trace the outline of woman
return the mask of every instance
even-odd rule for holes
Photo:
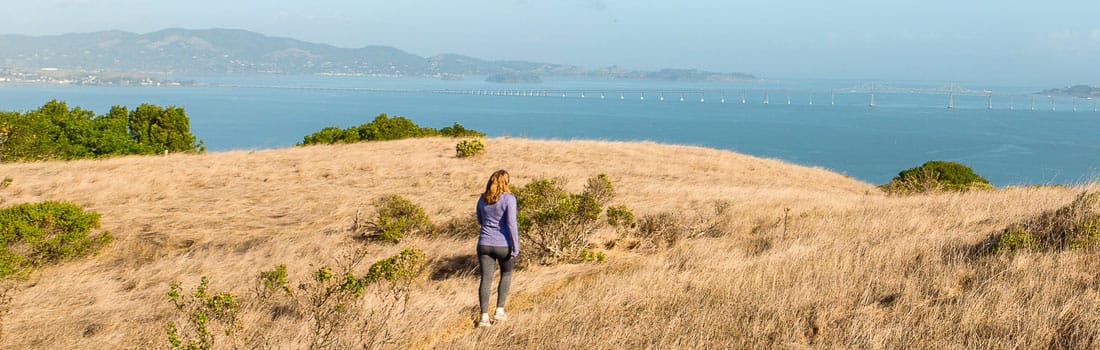
[[[515,259],[519,252],[516,198],[509,192],[509,174],[504,170],[498,170],[491,175],[484,191],[477,204],[477,215],[480,226],[480,232],[476,249],[481,273],[481,279],[479,289],[479,298],[481,315],[477,327],[487,327],[492,325],[488,312],[491,284],[496,265],[500,265],[501,275],[498,287],[498,296],[493,320],[499,322],[508,320],[504,308],[510,285]]]

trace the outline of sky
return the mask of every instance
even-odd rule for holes
[[[422,56],[452,52],[486,59],[513,59],[578,65],[594,69],[613,65],[633,69],[692,68],[723,72],[743,72],[767,78],[844,78],[1064,86],[1071,84],[1100,85],[1100,1],[930,0],[859,1],[846,0],[696,1],[604,0],[363,0],[357,1],[205,0],[0,0],[0,34],[42,35],[114,30],[148,33],[166,28],[233,28],[350,48],[385,44]]]

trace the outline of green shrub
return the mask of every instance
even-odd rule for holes
[[[398,254],[388,258],[379,261],[372,264],[364,278],[368,283],[375,283],[383,281],[394,283],[401,283],[411,281],[422,275],[427,261],[425,254],[421,250],[414,248],[405,248]]]
[[[479,139],[468,139],[459,141],[456,145],[456,157],[461,158],[471,157],[479,154],[483,152],[485,148],[484,143]]]
[[[996,252],[1009,252],[1024,249],[1047,251],[1055,251],[1087,248],[1095,246],[1100,236],[1100,193],[1083,192],[1077,196],[1073,202],[1059,209],[1045,212],[1037,216],[1021,222],[1010,225],[1003,230],[996,239],[992,250]]]
[[[582,262],[598,263],[602,263],[606,261],[606,254],[602,251],[595,251],[586,249],[582,251],[582,259],[581,257]]]
[[[428,259],[419,248],[405,248],[395,255],[375,262],[363,277],[356,277],[356,270],[363,258],[365,250],[361,249],[346,255],[338,262],[339,272],[324,265],[314,271],[309,279],[298,284],[296,289],[291,289],[287,281],[285,265],[277,265],[273,270],[260,272],[259,278],[262,290],[255,304],[262,310],[276,315],[284,314],[305,316],[293,319],[307,321],[303,326],[311,330],[308,348],[321,349],[371,348],[392,340],[390,321],[404,314],[411,295],[410,287],[415,280],[423,276]],[[367,300],[368,296],[378,297],[375,301]]]
[[[286,265],[281,263],[280,265],[276,265],[274,269],[269,271],[263,271],[258,275],[264,290],[275,290],[277,289],[289,294],[293,294],[288,283]]]
[[[174,349],[212,349],[219,338],[231,341],[235,338],[237,332],[242,328],[238,318],[240,307],[239,298],[231,293],[225,292],[218,293],[208,291],[209,280],[204,275],[194,292],[188,295],[183,293],[179,282],[172,282],[166,295],[177,311],[176,320],[167,322],[166,331],[170,347]]]
[[[100,228],[99,213],[88,211],[72,203],[47,201],[46,202],[22,204],[0,210],[0,278],[7,277],[29,269],[74,258],[83,257],[94,253],[113,239],[109,233],[92,234],[92,230]]]
[[[970,168],[960,163],[945,161],[929,161],[920,166],[908,169],[902,171],[888,183],[879,187],[889,193],[898,194],[923,193],[942,191],[961,191],[985,189],[992,189],[993,187],[986,179],[977,174]]]
[[[361,141],[357,129],[342,129],[338,127],[329,127],[326,127],[315,133],[306,136],[301,145],[320,144],[353,143]]]
[[[387,114],[383,113],[376,117],[370,122],[344,129],[337,127],[326,127],[319,131],[305,136],[300,146],[319,144],[350,143],[372,141],[382,141],[431,136],[472,137],[481,137],[485,134],[463,127],[457,123],[439,130],[419,126],[407,118],[399,116],[390,118]]]
[[[472,129],[468,129],[457,123],[455,123],[451,126],[445,127],[439,130],[439,134],[443,136],[454,137],[454,138],[463,137],[483,137],[486,135],[478,131]]]
[[[615,192],[614,187],[608,176],[605,174],[599,174],[592,177],[587,180],[584,193],[590,194],[596,201],[602,205],[611,201],[615,196]]]
[[[635,217],[632,211],[624,205],[617,206],[613,206],[606,209],[607,223],[613,227],[634,228],[635,226]]]
[[[521,239],[530,248],[524,248],[532,258],[541,263],[550,263],[562,261],[571,262],[583,261],[583,250],[589,247],[587,239],[600,225],[598,219],[604,205],[613,195],[613,191],[609,191],[610,183],[605,175],[598,175],[590,179],[584,191],[580,193],[568,193],[557,180],[541,179],[533,181],[522,187],[512,187],[511,192],[516,196],[519,209],[517,220],[520,227]]]
[[[1035,236],[1018,225],[1014,225],[1005,229],[1004,233],[997,242],[995,248],[995,252],[1008,252],[1023,249],[1031,249],[1038,246],[1036,237]]]
[[[370,234],[380,240],[391,243],[397,243],[407,235],[416,234],[430,234],[434,228],[423,208],[405,198],[398,195],[392,195],[380,198],[374,202],[379,211],[374,221],[370,222]]]

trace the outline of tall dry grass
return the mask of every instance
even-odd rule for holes
[[[710,149],[642,143],[489,139],[485,155],[469,159],[455,159],[451,139],[425,139],[350,145],[84,161],[0,165],[0,176],[15,180],[0,192],[0,206],[51,199],[72,201],[102,213],[103,226],[118,238],[100,256],[45,269],[19,284],[3,326],[2,348],[144,348],[165,346],[164,323],[173,315],[164,294],[173,279],[193,287],[201,275],[210,276],[212,289],[248,294],[258,272],[286,262],[292,279],[303,279],[314,264],[332,264],[342,252],[367,243],[373,261],[412,244],[438,260],[433,276],[416,283],[408,313],[395,324],[400,333],[391,347],[694,348],[702,347],[767,348],[975,348],[1096,347],[1100,331],[1100,262],[1093,251],[983,255],[971,249],[998,229],[1068,203],[1082,188],[1049,187],[907,197],[885,197],[873,186],[827,171]],[[489,173],[507,168],[518,185],[542,176],[569,179],[568,189],[579,192],[587,176],[608,173],[619,193],[616,203],[626,204],[640,214],[674,212],[689,226],[711,230],[708,236],[684,240],[668,250],[645,254],[614,247],[607,263],[530,268],[515,275],[510,321],[485,330],[472,329],[471,316],[476,303],[476,280],[469,271],[474,239],[409,239],[396,247],[356,241],[349,232],[357,210],[370,211],[370,203],[381,195],[400,194],[423,206],[437,222],[469,214]],[[272,347],[301,348],[308,336],[296,322],[277,322],[257,331],[280,335]],[[595,240],[598,245],[615,237],[607,228]],[[719,218],[713,208],[718,201],[725,203]]]

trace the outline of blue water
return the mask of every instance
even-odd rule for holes
[[[285,147],[301,141],[304,135],[326,126],[349,126],[364,123],[380,113],[405,116],[424,126],[443,127],[455,122],[494,135],[565,139],[648,140],[660,142],[706,146],[826,168],[872,183],[885,183],[900,170],[934,159],[958,161],[967,164],[998,186],[1021,184],[1075,183],[1095,179],[1100,172],[1100,113],[1093,112],[1091,101],[1080,101],[1074,113],[1069,99],[1055,99],[1056,111],[1050,111],[1050,100],[1036,99],[1036,110],[1031,110],[1029,97],[1014,98],[1012,111],[1004,99],[995,100],[995,109],[988,110],[986,96],[955,96],[955,109],[947,110],[945,96],[924,94],[875,94],[877,108],[869,108],[867,93],[837,93],[835,106],[830,106],[830,94],[821,91],[859,85],[863,82],[829,81],[787,81],[760,83],[672,83],[562,79],[535,85],[496,85],[473,79],[458,82],[410,78],[319,77],[262,76],[258,77],[193,77],[209,85],[178,87],[100,87],[0,85],[0,110],[26,111],[54,98],[104,114],[112,104],[134,107],[141,103],[182,106],[190,117],[192,130],[212,151]],[[437,89],[458,90],[499,89],[567,89],[588,91],[583,99],[576,93],[546,97],[497,96],[411,92]],[[642,101],[638,93],[618,91],[644,90],[707,90],[706,94],[687,92],[679,103],[680,93],[665,93],[663,102],[652,92]],[[1025,93],[1042,87],[997,87],[998,91]],[[937,84],[894,82],[893,86],[933,87]],[[761,104],[764,90],[769,90],[770,105]],[[720,92],[724,90],[726,103],[719,103]],[[740,104],[744,92],[748,104]],[[812,91],[815,105],[808,104]]]

